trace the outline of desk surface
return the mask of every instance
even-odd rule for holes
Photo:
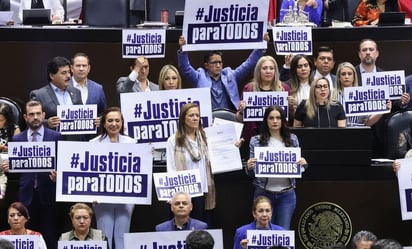
[[[78,42],[92,42],[96,41],[115,42],[121,41],[121,28],[103,28],[80,26],[53,26],[39,27],[17,26],[11,27],[0,27],[0,41],[46,41],[65,42],[69,41]],[[412,25],[404,25],[406,26],[384,27],[359,27],[337,28],[320,27],[312,29],[313,40],[319,42],[342,41],[359,41],[360,39],[368,37],[377,40],[412,40]],[[176,42],[182,31],[181,29],[167,29],[167,42]]]

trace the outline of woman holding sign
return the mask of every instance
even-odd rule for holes
[[[261,131],[260,135],[252,137],[250,143],[250,158],[247,162],[247,174],[253,178],[253,182],[255,186],[254,199],[261,195],[265,196],[270,199],[273,213],[271,217],[271,222],[280,226],[286,229],[290,228],[291,219],[296,206],[295,183],[295,179],[291,178],[277,178],[255,177],[255,168],[257,159],[255,153],[255,147],[275,147],[279,148],[290,147],[299,147],[299,141],[295,134],[291,134],[287,124],[285,111],[280,106],[270,106],[265,111],[263,121],[261,127]],[[308,167],[305,158],[300,158],[296,163],[303,168]]]
[[[182,106],[179,116],[179,121],[177,130],[175,134],[169,137],[166,148],[167,160],[167,171],[169,172],[195,169],[199,169],[201,178],[203,196],[193,198],[192,200],[193,208],[191,214],[192,217],[206,222],[210,228],[211,226],[211,212],[215,207],[215,200],[216,202],[214,180],[210,165],[206,135],[203,129],[201,122],[200,110],[198,105],[193,103],[189,103]]]
[[[254,220],[252,223],[245,225],[237,229],[235,235],[233,249],[246,249],[249,241],[246,237],[247,235],[247,230],[286,230],[282,227],[271,223],[272,213],[272,209],[271,200],[264,196],[258,196],[254,201],[252,208],[252,213]]]
[[[333,92],[332,100],[340,103],[344,106],[344,88],[349,87],[354,87],[358,86],[358,78],[355,67],[351,63],[347,62],[342,62],[344,63],[339,64],[337,69],[336,78],[336,87]],[[347,117],[346,124],[347,127],[354,126],[371,126],[375,124],[382,116],[382,114],[376,114],[374,115],[367,115],[353,116]],[[389,100],[387,103],[388,110],[390,110],[392,106],[392,102]]]
[[[39,236],[38,243],[40,249],[48,249],[41,233],[28,229],[26,229],[26,222],[30,219],[28,210],[24,204],[20,202],[14,202],[10,204],[7,212],[8,218],[8,222],[11,229],[0,232],[0,235],[34,235]],[[18,248],[17,244],[15,248]]]
[[[254,76],[252,81],[244,86],[243,92],[262,92],[281,91],[285,91],[289,92],[289,86],[279,80],[279,70],[278,65],[275,59],[271,56],[262,56],[258,61],[255,67],[254,72]],[[258,134],[258,130],[261,122],[246,122],[243,130],[242,137],[245,140],[241,147],[242,157],[248,159],[249,157],[249,146],[250,138]],[[236,116],[239,121],[243,121],[243,113],[246,107],[246,103],[243,96],[240,102]]]
[[[131,204],[98,203],[93,206],[96,215],[97,227],[99,229],[107,236],[109,244],[109,249],[111,249],[113,240],[114,238],[115,248],[118,249],[124,249],[124,238],[123,240],[124,233],[128,233],[129,231],[132,213],[135,205]],[[91,140],[92,142],[111,143],[136,143],[136,141],[128,136],[124,135],[124,120],[119,107],[109,107],[104,112],[101,119],[102,128],[101,129],[101,134],[97,137]]]

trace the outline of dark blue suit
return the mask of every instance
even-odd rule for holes
[[[188,222],[184,225],[182,230],[203,230],[207,229],[207,223],[201,221],[193,218],[189,218]],[[155,230],[158,231],[178,231],[181,229],[177,229],[174,219],[171,219],[160,224],[156,225]]]
[[[98,114],[99,114],[103,113],[106,109],[107,108],[107,104],[105,94],[102,85],[96,82],[89,79],[87,81],[88,96],[85,104],[97,104],[97,108]],[[73,88],[73,81],[72,79],[70,83]]]
[[[18,194],[18,200],[22,202],[29,210],[30,218],[27,226],[32,229],[41,232],[46,242],[48,248],[53,248],[56,246],[58,222],[57,214],[57,210],[55,198],[56,194],[56,184],[50,180],[49,173],[43,172],[45,173],[24,173],[20,174]],[[61,140],[62,137],[60,133],[44,127],[43,141],[56,141]],[[27,129],[13,137],[13,141],[18,142],[27,142],[28,132]],[[35,174],[37,174],[37,190],[34,189],[34,182]]]

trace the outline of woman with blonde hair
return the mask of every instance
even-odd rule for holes
[[[337,69],[336,78],[336,87],[333,93],[332,100],[340,103],[344,106],[344,89],[347,87],[354,87],[358,86],[358,78],[355,67],[351,63],[347,62],[342,62],[344,63],[339,64]],[[353,116],[347,117],[347,122],[346,126],[371,126],[375,124],[382,116],[382,114],[376,114],[372,115],[363,115]],[[387,107],[390,111],[392,105],[391,101],[387,101]]]
[[[182,80],[178,70],[176,67],[170,64],[166,64],[168,65],[163,66],[161,70],[160,70],[158,83],[159,85],[159,90],[164,90],[181,89],[182,87]]]
[[[326,78],[322,77],[314,81],[310,88],[310,94],[308,99],[301,102],[298,107],[297,107],[293,124],[294,127],[346,127],[346,116],[342,105],[338,102],[332,100],[330,95],[329,82]]]
[[[252,81],[244,86],[243,92],[256,92],[279,91],[285,91],[289,92],[289,86],[279,80],[279,70],[278,65],[275,59],[271,56],[262,56],[258,61],[255,67],[254,72],[254,76]],[[247,122],[244,127],[242,137],[244,141],[241,148],[242,153],[242,157],[247,159],[249,156],[249,142],[251,137],[257,135],[259,127],[261,122]],[[243,112],[246,106],[246,101],[242,99],[240,102],[236,116],[239,121],[243,121]]]

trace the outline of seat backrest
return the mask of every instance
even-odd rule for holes
[[[225,108],[220,108],[222,109],[216,109],[212,111],[212,115],[213,119],[217,117],[218,118],[219,118],[231,121],[237,122],[236,115],[237,114],[233,111]]]
[[[385,146],[384,150],[386,158],[393,159],[397,159],[398,155],[398,141],[400,133],[405,130],[410,128],[412,123],[412,111],[405,111],[394,113],[391,117],[387,119],[386,123],[384,141]]]
[[[19,104],[15,101],[9,98],[5,97],[0,97],[0,103],[2,103],[6,104],[11,107],[12,111],[13,111],[14,123],[20,127],[22,130],[23,115],[23,111]]]
[[[345,2],[346,10],[346,21],[351,22],[354,16],[358,5],[359,5],[360,1],[361,0],[342,0]]]
[[[83,12],[84,24],[91,26],[104,27],[128,27],[129,17],[129,13],[130,5],[129,0],[83,0]]]

